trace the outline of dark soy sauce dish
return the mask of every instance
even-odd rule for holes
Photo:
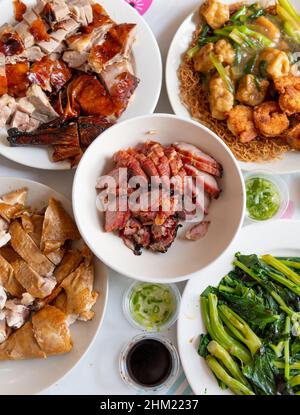
[[[139,335],[132,340],[124,349],[121,354],[120,361],[120,370],[123,380],[128,384],[136,389],[146,391],[156,391],[171,385],[178,372],[179,363],[177,351],[168,339],[152,335]]]

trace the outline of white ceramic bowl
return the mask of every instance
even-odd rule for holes
[[[215,260],[228,248],[241,227],[245,209],[245,195],[244,182],[238,166],[232,154],[221,140],[212,132],[198,123],[182,119],[172,115],[162,114],[154,114],[128,120],[114,126],[98,137],[86,152],[77,169],[73,186],[73,207],[75,219],[81,234],[92,251],[106,264],[120,273],[139,280],[162,283],[176,282],[188,279]],[[183,229],[179,232],[178,236],[172,246],[166,254],[158,254],[145,250],[141,256],[137,257],[127,248],[119,237],[113,233],[105,233],[102,226],[103,217],[96,208],[96,192],[95,187],[97,176],[108,173],[113,166],[112,157],[116,151],[137,145],[147,139],[158,141],[165,145],[177,141],[185,141],[196,145],[213,156],[224,166],[224,177],[219,181],[223,191],[219,199],[212,203],[208,217],[211,222],[207,235],[196,242],[186,241],[182,235]]]

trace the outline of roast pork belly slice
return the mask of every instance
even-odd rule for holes
[[[69,8],[75,20],[83,26],[87,26],[88,24],[92,23],[93,19],[93,12],[92,7],[89,1],[83,0],[73,0],[73,1],[69,3]]]
[[[30,28],[28,24],[24,21],[23,21],[19,23],[14,27],[14,28],[21,38],[23,42],[25,49],[29,48],[33,46],[35,42],[34,37],[30,32],[29,29]]]
[[[44,53],[49,54],[56,51],[59,48],[60,44],[61,43],[56,40],[51,38],[49,41],[42,41],[38,42],[38,45]]]
[[[45,6],[48,2],[47,0],[37,0],[37,1],[34,7],[33,6],[33,11],[38,15],[40,15],[42,12]]]
[[[10,124],[10,128],[17,128],[22,131],[25,131],[29,122],[29,115],[25,113],[18,110],[13,114]]]
[[[27,11],[23,16],[23,19],[30,27],[34,21],[38,18],[38,15],[32,10],[34,9],[31,9]]]
[[[30,102],[28,98],[24,97],[16,100],[16,109],[19,111],[21,111],[30,115],[34,112],[35,108],[33,104]]]
[[[68,36],[69,36],[77,30],[79,26],[78,22],[71,18],[66,19],[58,23],[54,26],[54,30],[59,30],[61,29],[66,31]]]
[[[65,2],[63,1],[54,0],[52,3],[52,8],[54,17],[56,22],[59,22],[64,20],[70,15],[70,11],[69,8]]]
[[[36,109],[37,112],[43,114],[47,116],[49,120],[53,119],[59,116],[57,112],[54,110],[49,101],[46,95],[40,86],[33,84],[28,88],[27,93],[27,97],[29,101],[33,104]]]
[[[219,163],[213,158],[209,155],[205,153],[197,147],[191,144],[183,142],[178,142],[173,144],[174,148],[181,154],[184,163],[188,163],[198,168],[198,169],[218,177],[222,177],[222,167],[220,163]]]
[[[25,51],[25,55],[27,59],[29,62],[33,62],[41,60],[45,55],[42,51],[40,47],[36,46],[34,46],[27,48]]]
[[[65,30],[61,29],[59,29],[50,33],[50,37],[60,43],[64,41],[68,34]]]
[[[79,52],[70,50],[66,50],[61,58],[67,63],[69,67],[74,68],[79,68],[84,64],[86,63],[89,55],[87,52]]]
[[[104,67],[113,63],[121,60],[128,57],[130,53],[134,39],[136,25],[124,23],[124,24],[115,25],[109,29],[105,36],[105,39],[103,43],[93,46],[90,53],[89,60],[90,65],[96,73],[101,73]]]
[[[221,191],[215,178],[215,177],[198,169],[192,165],[186,164],[184,167],[188,175],[199,179],[203,184],[205,191],[209,194],[214,198],[218,198],[218,195],[219,197]]]

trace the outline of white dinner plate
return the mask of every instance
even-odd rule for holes
[[[199,297],[208,285],[216,286],[225,275],[233,268],[232,264],[235,252],[240,252],[244,254],[262,254],[267,253],[280,256],[300,256],[300,221],[292,220],[278,220],[262,224],[250,225],[242,229],[231,248],[222,257],[189,281],[183,293],[178,322],[178,346],[182,364],[189,383],[195,394],[220,395],[231,394],[230,390],[222,390],[219,386],[214,376],[206,364],[203,358],[198,355],[197,350],[199,342],[199,335],[206,332],[201,316]]]
[[[177,71],[182,61],[183,56],[189,47],[193,34],[199,23],[199,7],[204,1],[200,0],[197,9],[186,18],[178,29],[172,41],[168,54],[166,66],[166,82],[169,99],[174,112],[176,115],[192,119],[192,118],[188,110],[181,101],[180,96],[180,85],[177,73]],[[293,152],[291,151],[287,153],[280,159],[268,162],[254,163],[239,162],[240,167],[245,171],[264,170],[268,172],[279,174],[288,174],[298,172],[300,171],[300,152]],[[231,4],[237,2],[237,0],[219,0],[225,3]],[[299,9],[298,1],[292,0],[293,4]],[[250,1],[250,3],[254,3],[254,1]]]
[[[100,0],[99,2],[105,9],[114,21],[121,23],[137,23],[136,39],[134,43],[132,51],[135,75],[141,80],[130,103],[120,120],[125,120],[140,115],[151,113],[153,112],[157,104],[161,88],[162,78],[162,65],[160,51],[156,40],[151,30],[145,20],[139,15],[137,11],[123,0]],[[0,129],[0,154],[11,160],[30,167],[53,170],[63,170],[70,169],[70,163],[66,161],[55,163],[51,161],[52,148],[28,146],[29,147],[11,147],[6,139],[7,135],[5,129]],[[6,22],[15,22],[13,18],[13,0],[0,0],[0,26]],[[31,6],[35,4],[37,0],[23,0],[24,3]]]
[[[97,302],[94,307],[95,315],[92,321],[86,322],[76,322],[70,327],[73,343],[73,349],[68,353],[64,355],[51,357],[47,359],[41,359],[18,361],[0,361],[0,395],[27,394],[35,394],[40,392],[57,382],[73,368],[85,354],[91,345],[103,321],[108,295],[108,282],[107,271],[103,263],[95,258],[95,289],[99,294]],[[43,207],[47,204],[48,200],[52,196],[61,201],[63,205],[70,214],[72,214],[72,209],[70,201],[61,194],[42,184],[28,180],[9,177],[0,177],[0,195],[24,186],[28,188],[28,205],[39,209]]]

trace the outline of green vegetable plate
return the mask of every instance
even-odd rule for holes
[[[187,378],[195,394],[221,395],[225,394],[252,395],[272,395],[279,394],[300,395],[300,221],[286,220],[278,220],[270,222],[252,225],[243,228],[233,245],[225,254],[208,267],[200,272],[198,277],[189,281],[182,296],[182,302],[178,322],[178,343],[181,360]]]

